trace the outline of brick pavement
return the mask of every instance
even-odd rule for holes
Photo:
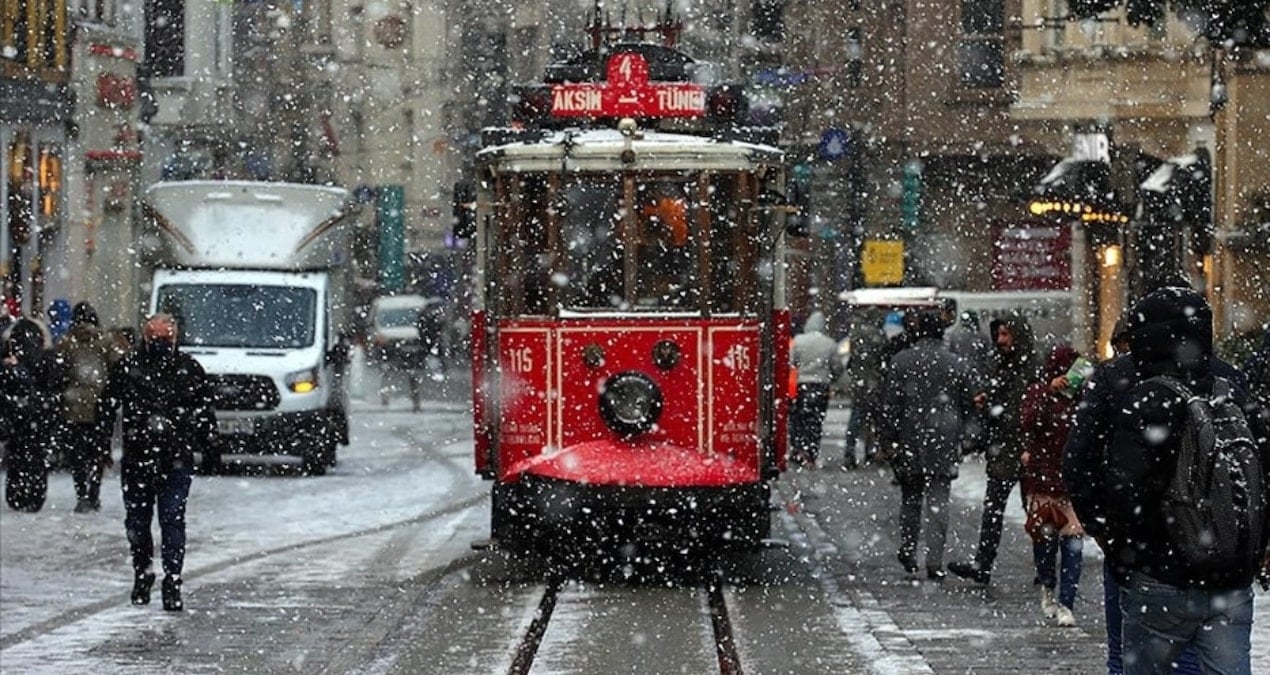
[[[845,428],[845,410],[835,409],[827,420],[823,456],[829,462],[825,468],[793,470],[778,485],[778,495],[799,524],[816,538],[818,527],[831,544],[821,562],[869,623],[870,629],[882,644],[901,651],[914,649],[936,673],[1105,673],[1105,654],[1100,555],[1092,542],[1088,542],[1076,610],[1079,626],[1061,629],[1041,616],[1031,560],[1031,543],[1022,529],[1017,493],[1013,497],[991,586],[983,587],[950,575],[943,583],[927,582],[923,571],[921,581],[906,580],[897,559],[899,492],[885,469],[841,470],[841,441]],[[946,561],[970,559],[977,541],[983,490],[983,461],[972,459],[963,464],[960,478],[954,484]]]

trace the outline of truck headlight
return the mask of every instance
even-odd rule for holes
[[[295,393],[302,394],[311,392],[317,389],[319,385],[319,377],[317,368],[311,368],[286,375],[285,382],[289,390]]]
[[[607,425],[614,431],[623,436],[630,436],[645,432],[652,428],[659,418],[663,407],[663,397],[657,385],[647,376],[637,372],[624,372],[613,376],[604,382],[599,399],[600,412]]]

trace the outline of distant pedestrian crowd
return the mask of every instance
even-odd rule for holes
[[[102,330],[96,310],[84,301],[73,306],[59,299],[50,305],[46,319],[0,315],[0,440],[4,448],[5,502],[15,511],[38,512],[45,505],[50,467],[63,465],[72,474],[76,495],[75,513],[93,513],[101,509],[100,487],[104,471],[113,466],[112,446],[117,410],[122,410],[122,458],[119,466],[127,536],[134,569],[132,603],[147,604],[156,578],[153,568],[154,544],[150,528],[157,512],[160,527],[164,610],[182,610],[181,575],[185,551],[185,513],[195,449],[214,441],[215,422],[208,382],[198,362],[178,350],[178,326],[172,316],[157,314],[146,321],[139,336],[130,326]]]
[[[1114,355],[1101,363],[1063,343],[1040,352],[1027,318],[1010,312],[993,319],[985,336],[975,316],[952,307],[895,307],[874,332],[852,340],[845,365],[818,312],[810,317],[791,349],[790,456],[794,465],[816,465],[831,386],[843,371],[852,408],[846,439],[845,468],[887,462],[901,494],[898,559],[906,574],[943,582],[947,572],[985,586],[991,583],[1009,495],[1019,486],[1031,541],[1039,608],[1045,619],[1063,627],[1077,626],[1076,600],[1087,536],[1103,550],[1108,673],[1249,673],[1253,582],[1270,585],[1270,323],[1263,326],[1262,342],[1239,368],[1214,354],[1212,313],[1204,297],[1178,278],[1156,283],[1117,323],[1111,339]],[[964,455],[983,453],[987,479],[978,544],[971,560],[944,563],[951,486]]]

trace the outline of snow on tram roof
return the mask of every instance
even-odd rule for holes
[[[636,170],[661,169],[707,169],[726,170],[751,169],[758,165],[782,163],[784,152],[774,146],[688,134],[643,130],[629,141],[636,158],[632,164],[622,164],[620,154],[627,146],[627,138],[617,129],[567,129],[547,132],[543,137],[488,147],[476,153],[479,162],[498,164],[500,170],[516,172],[537,171],[560,171],[563,164],[566,171],[609,171],[620,168]]]

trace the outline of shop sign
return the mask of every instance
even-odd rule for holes
[[[129,109],[135,104],[137,96],[137,86],[134,78],[127,76],[110,73],[101,73],[97,79],[97,103],[99,107],[117,109]]]
[[[1071,244],[1070,229],[1062,224],[1025,223],[1021,224],[1004,224],[995,226],[992,269],[993,290],[1069,290],[1071,285]]]
[[[861,263],[861,269],[865,286],[878,286],[897,285],[904,282],[904,242],[900,240],[869,239],[864,241]]]

